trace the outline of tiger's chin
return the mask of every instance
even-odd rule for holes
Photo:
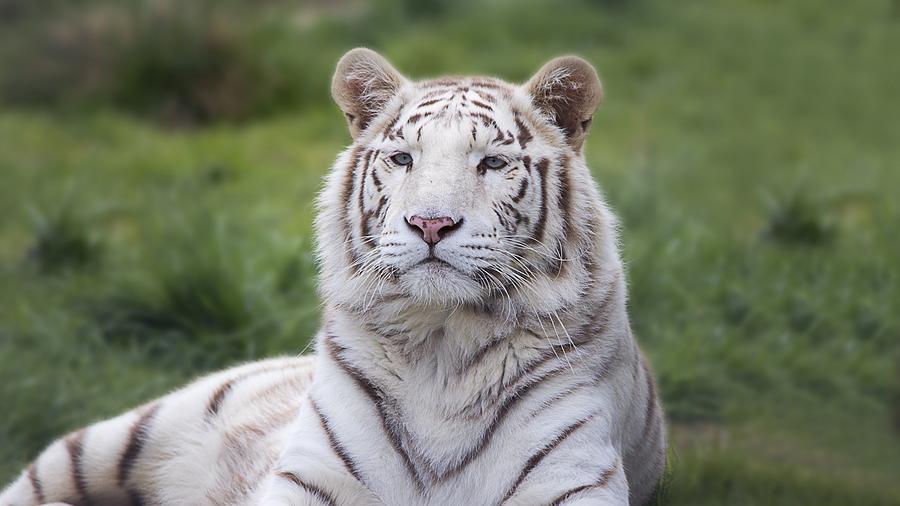
[[[424,305],[451,306],[476,302],[484,296],[484,289],[475,279],[446,262],[439,260],[423,261],[400,275],[398,279],[401,289],[417,302]]]

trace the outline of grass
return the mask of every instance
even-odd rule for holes
[[[89,228],[81,217],[74,210],[61,207],[49,212],[43,212],[36,209],[32,210],[34,242],[27,252],[27,259],[41,272],[45,274],[55,273],[68,269],[85,268],[97,263],[100,255],[100,249],[95,239],[90,236]]]
[[[898,505],[900,360],[900,268],[898,262],[900,155],[893,118],[900,117],[900,68],[892,64],[900,40],[895,3],[869,0],[822,9],[817,2],[568,2],[565,9],[544,2],[492,3],[477,11],[466,3],[433,2],[411,11],[386,0],[374,14],[349,3],[346,11],[292,11],[276,1],[258,12],[230,3],[254,27],[229,43],[277,69],[292,56],[309,70],[283,65],[273,98],[240,104],[241,114],[194,123],[192,129],[168,129],[159,120],[156,98],[136,107],[105,89],[84,100],[10,101],[0,112],[0,406],[0,482],[10,478],[45,444],[58,434],[139,403],[203,372],[241,360],[303,351],[319,324],[311,245],[312,199],[329,164],[348,139],[342,119],[326,97],[331,67],[342,51],[359,44],[375,46],[413,77],[444,73],[490,73],[521,81],[552,55],[574,51],[596,63],[608,93],[588,142],[587,157],[610,202],[623,218],[622,240],[629,271],[633,327],[656,370],[671,427],[673,465],[659,504]],[[4,34],[24,44],[40,27],[23,6],[21,26]],[[140,54],[158,54],[150,36]],[[152,98],[160,86],[133,95]],[[35,88],[52,90],[54,83],[34,82]],[[175,79],[194,82],[190,71]]]

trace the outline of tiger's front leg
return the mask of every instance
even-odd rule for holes
[[[291,436],[288,444],[267,480],[258,503],[263,506],[374,506],[383,504],[365,485],[354,466],[347,458],[327,424],[320,419],[318,413],[319,407],[312,398],[306,398],[290,432]]]
[[[589,466],[580,466],[576,469],[556,469],[543,475],[529,477],[528,484],[518,488],[513,495],[501,503],[505,506],[522,506],[539,504],[557,506],[629,506],[629,490],[624,470],[620,459],[616,457],[606,468],[599,469],[596,464]]]
[[[305,470],[276,470],[270,477],[262,497],[258,503],[262,506],[331,506],[344,505],[351,506],[378,505],[382,504],[369,491],[364,489],[349,476],[333,472],[323,468],[316,469],[312,466],[304,466]]]
[[[605,419],[601,416],[581,425],[576,424],[566,429],[558,436],[532,454],[507,490],[499,504],[506,506],[543,505],[562,506],[588,505],[597,506],[629,506],[629,488],[621,455],[610,443]]]

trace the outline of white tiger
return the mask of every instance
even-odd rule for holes
[[[666,465],[666,441],[662,414],[651,374],[631,334],[627,316],[625,275],[617,250],[616,219],[604,203],[584,161],[581,148],[602,92],[595,70],[576,56],[553,59],[522,87],[487,78],[448,78],[411,83],[372,50],[354,49],[341,59],[333,80],[332,94],[348,120],[354,143],[337,159],[319,199],[316,226],[325,312],[315,357],[273,359],[219,372],[135,410],[68,435],[47,448],[0,497],[1,506],[21,506],[58,501],[74,504],[191,505],[506,505],[643,504],[653,495]]]

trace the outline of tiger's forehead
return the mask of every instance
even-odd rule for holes
[[[534,127],[528,109],[528,104],[516,99],[517,87],[496,79],[480,77],[464,77],[460,78],[443,78],[416,83],[408,93],[398,112],[386,123],[381,140],[386,144],[416,145],[425,143],[432,139],[445,145],[467,144],[469,148],[490,146],[502,152],[516,148],[524,149],[533,138]]]
[[[510,99],[516,87],[510,84],[497,79],[480,77],[457,77],[455,78],[442,78],[417,82],[416,87],[422,94],[422,98],[427,99],[441,100],[441,97],[456,98],[474,97],[488,103],[493,103],[500,99]]]
[[[479,119],[487,123],[511,109],[511,101],[515,88],[501,81],[482,78],[445,78],[418,83],[414,97],[404,109],[408,116],[431,117],[448,120],[470,118]]]

